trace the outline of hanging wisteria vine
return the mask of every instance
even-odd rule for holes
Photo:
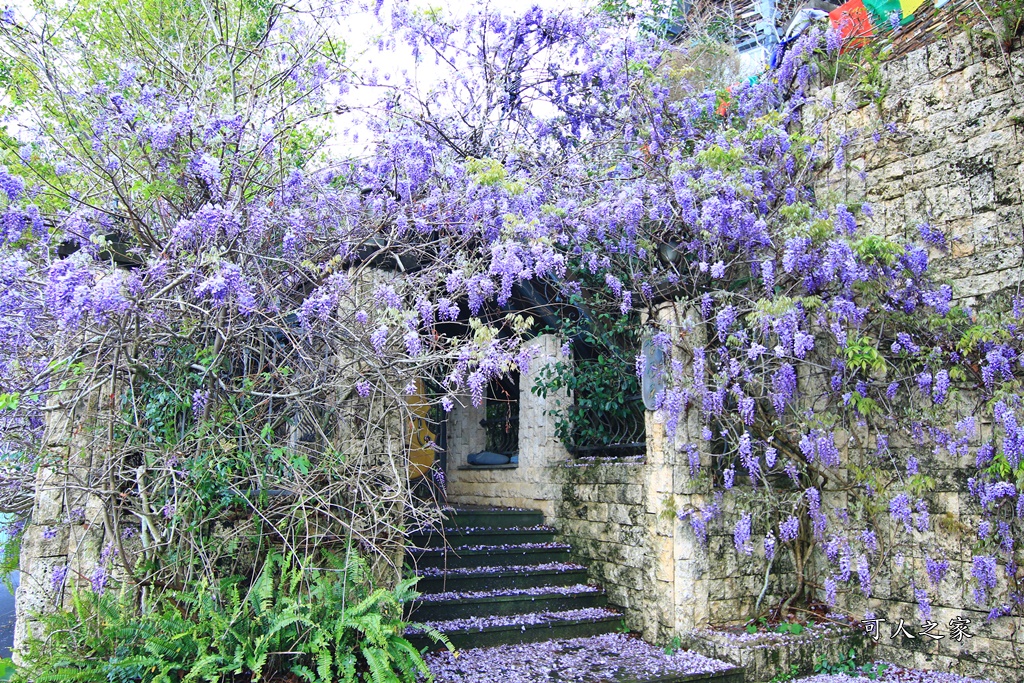
[[[79,447],[103,452],[102,476],[73,483],[98,498],[111,549],[102,559],[141,585],[175,585],[236,559],[247,542],[303,547],[304,539],[345,536],[370,549],[386,549],[411,506],[402,439],[391,439],[412,417],[409,399],[428,383],[445,411],[465,398],[482,401],[489,380],[531,361],[520,342],[540,326],[516,304],[516,289],[529,282],[558,298],[608,302],[621,313],[679,303],[681,323],[648,330],[671,359],[657,405],[678,451],[708,495],[708,504],[679,512],[701,540],[713,524],[726,523],[738,554],[763,554],[766,568],[787,551],[795,571],[787,606],[816,596],[837,603],[840,589],[871,595],[878,570],[921,543],[928,569],[913,581],[922,612],[950,566],[937,541],[928,500],[936,482],[922,462],[968,462],[981,525],[970,570],[976,598],[998,616],[1019,610],[1017,542],[1024,514],[1021,299],[982,311],[960,306],[954,288],[929,278],[929,259],[946,248],[943,234],[926,224],[906,243],[870,233],[871,206],[825,202],[814,190],[819,168],[846,163],[844,150],[854,138],[887,145],[900,133],[886,123],[835,140],[804,111],[821,62],[837,59],[842,41],[812,29],[789,49],[779,69],[727,91],[699,92],[672,80],[656,40],[630,38],[600,15],[474,10],[462,18],[397,6],[378,13],[388,30],[358,60],[339,48],[327,10],[298,15],[280,8],[223,18],[235,31],[212,25],[203,51],[169,31],[155,34],[158,48],[131,37],[132,20],[96,13],[89,51],[9,12],[0,23],[4,56],[13,63],[4,146],[0,277],[0,409],[6,508],[26,517],[38,467],[61,466],[41,444],[47,413],[69,410],[103,390],[102,415]],[[371,143],[366,157],[348,158],[331,141],[342,126]],[[373,50],[432,66],[431,78],[417,80],[418,68],[383,67]],[[122,548],[141,542],[145,562],[129,561]],[[729,498],[741,512],[723,523]],[[60,527],[87,521],[69,513]]]

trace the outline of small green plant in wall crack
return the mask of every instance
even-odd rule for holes
[[[888,666],[883,663],[858,663],[856,650],[852,648],[837,661],[833,662],[823,655],[817,661],[814,668],[815,673],[832,675],[843,674],[850,676],[858,676],[874,680],[881,679]]]
[[[791,664],[788,670],[775,675],[770,681],[770,683],[785,683],[795,679],[800,673],[799,665]]]
[[[766,618],[762,617],[756,621],[749,623],[746,627],[747,633],[754,634],[760,632],[764,633],[771,632],[783,634],[798,635],[802,634],[807,629],[804,625],[797,622],[784,622],[773,625],[769,624]]]

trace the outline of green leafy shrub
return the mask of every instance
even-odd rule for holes
[[[814,669],[814,673],[835,675],[841,674],[864,677],[875,681],[882,677],[887,667],[885,663],[872,663],[858,664],[856,649],[850,649],[848,653],[836,662],[830,662],[825,656],[821,656],[816,663]]]
[[[643,408],[639,398],[640,386],[635,370],[635,358],[640,346],[641,328],[634,314],[623,315],[617,310],[611,311],[601,310],[590,301],[586,307],[578,296],[572,301],[582,309],[589,308],[588,314],[576,320],[566,321],[559,332],[563,338],[570,339],[575,356],[544,367],[532,390],[543,399],[562,389],[572,395],[572,401],[563,406],[560,399],[554,400],[555,407],[551,412],[555,418],[556,433],[569,450],[589,454],[599,454],[607,448],[609,453],[624,454],[621,447],[630,443],[643,441]]]
[[[770,681],[770,683],[784,683],[793,680],[799,676],[800,672],[799,666],[795,664],[791,664],[788,670],[775,675]]]
[[[797,622],[781,622],[772,626],[768,622],[763,616],[757,622],[751,623],[746,626],[747,633],[754,634],[759,632],[772,632],[784,634],[799,635],[805,631],[805,626]]]
[[[223,682],[243,674],[250,681],[267,681],[289,673],[311,683],[370,681],[374,683],[412,683],[420,675],[432,678],[420,654],[404,637],[403,604],[417,596],[413,588],[416,579],[404,579],[393,589],[374,588],[365,561],[351,553],[346,560],[329,557],[327,568],[303,569],[286,562],[280,555],[271,554],[254,581],[237,576],[185,591],[169,591],[149,598],[141,609],[130,589],[115,593],[74,592],[71,609],[41,616],[43,635],[28,642],[24,661],[14,680],[47,683],[78,681],[109,681],[113,683],[175,683],[187,681]],[[419,625],[431,637],[448,645],[447,640],[435,630]]]

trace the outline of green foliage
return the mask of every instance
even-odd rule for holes
[[[884,359],[873,342],[866,337],[849,338],[843,350],[847,366],[852,370],[856,370],[866,374],[877,373],[884,373],[886,367]]]
[[[11,579],[12,573],[18,570],[20,565],[20,554],[23,531],[18,533],[9,535],[0,547],[0,573],[3,577],[3,581],[8,590],[13,594],[15,589]]]
[[[675,636],[664,649],[664,651],[666,654],[671,656],[682,648],[682,641],[679,636]]]
[[[635,0],[600,0],[597,6],[599,10],[608,14],[620,20],[630,21],[639,14],[643,15],[639,26],[641,31],[660,37],[665,37],[671,29],[674,23],[681,18],[682,10],[682,4],[677,0],[650,0],[646,2],[639,2]]]
[[[501,187],[507,190],[512,194],[520,194],[523,189],[522,183],[509,181],[507,171],[500,161],[488,158],[479,159],[471,158],[466,160],[466,172],[478,184],[485,187]]]
[[[1012,48],[1013,40],[1024,32],[1024,0],[993,0],[987,10],[988,17],[992,20],[991,32],[993,37],[997,40],[1004,51],[1009,52]]]
[[[932,491],[936,485],[935,478],[919,473],[911,477],[907,484],[907,489],[916,496],[920,497],[925,493]]]
[[[858,663],[856,650],[851,648],[848,653],[835,662],[830,662],[823,654],[814,665],[814,673],[835,675],[842,674],[867,678],[871,680],[879,680],[883,675],[888,666],[883,663]]]
[[[995,455],[990,463],[982,470],[987,474],[997,478],[998,480],[1014,482],[1017,486],[1024,486],[1024,463],[1022,463],[1014,469],[1009,462],[1004,452],[1000,449]]]
[[[805,628],[802,624],[795,622],[789,623],[788,621],[775,625],[774,631],[777,633],[781,633],[795,635],[799,635],[804,632]]]
[[[805,626],[797,622],[781,622],[773,626],[769,624],[766,618],[762,617],[755,622],[749,623],[746,627],[746,633],[755,634],[759,632],[771,632],[783,634],[798,635],[802,634],[805,630]]]
[[[131,592],[73,593],[71,610],[41,615],[44,633],[28,643],[24,664],[14,680],[50,683],[73,681],[114,681],[118,683],[177,683],[181,681],[226,682],[241,674],[256,682],[290,673],[309,683],[371,681],[375,683],[413,683],[419,675],[431,678],[420,653],[403,637],[407,624],[402,618],[403,604],[415,598],[414,579],[403,580],[393,589],[373,587],[365,561],[352,553],[344,560],[328,556],[326,568],[302,569],[271,553],[254,581],[235,575],[212,586],[203,583],[191,590],[160,593],[147,599],[141,610]],[[426,627],[420,627],[435,640],[449,645],[442,635]]]
[[[877,235],[866,235],[854,241],[852,245],[855,252],[868,264],[887,266],[891,266],[897,262],[898,258],[905,253],[905,248],[893,240]]]
[[[777,674],[770,680],[770,683],[785,683],[794,679],[800,674],[799,666],[795,664],[791,664],[788,671]]]
[[[731,148],[727,151],[718,145],[713,145],[698,153],[696,161],[718,171],[734,173],[743,168],[745,163],[744,150],[741,148]]]
[[[622,439],[624,427],[637,420],[639,384],[635,371],[635,356],[640,344],[640,328],[633,315],[622,315],[617,312],[600,312],[576,321],[567,321],[561,331],[562,336],[573,340],[573,346],[587,352],[574,359],[566,359],[544,367],[531,390],[544,398],[563,389],[574,397],[570,405],[561,405],[559,399],[555,400],[556,434],[570,449],[578,445],[597,446],[614,445]]]

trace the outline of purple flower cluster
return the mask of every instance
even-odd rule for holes
[[[781,541],[788,542],[795,540],[799,532],[799,519],[795,516],[790,516],[779,525]]]
[[[980,555],[974,557],[972,563],[972,575],[977,582],[978,587],[974,590],[974,600],[980,604],[984,604],[987,600],[988,593],[997,586],[997,562],[995,557]]]
[[[926,567],[928,576],[933,586],[937,586],[943,579],[949,568],[949,562],[944,559],[936,559],[929,557],[926,560]]]
[[[52,572],[50,582],[51,589],[55,592],[60,591],[63,587],[69,571],[69,567],[65,565],[60,567],[55,567]]]
[[[748,555],[752,554],[753,549],[750,543],[751,533],[752,515],[749,513],[744,513],[734,527],[734,542],[737,552]]]
[[[906,493],[901,493],[890,499],[889,509],[890,515],[895,521],[902,522],[907,532],[911,531],[912,514],[910,498]]]

